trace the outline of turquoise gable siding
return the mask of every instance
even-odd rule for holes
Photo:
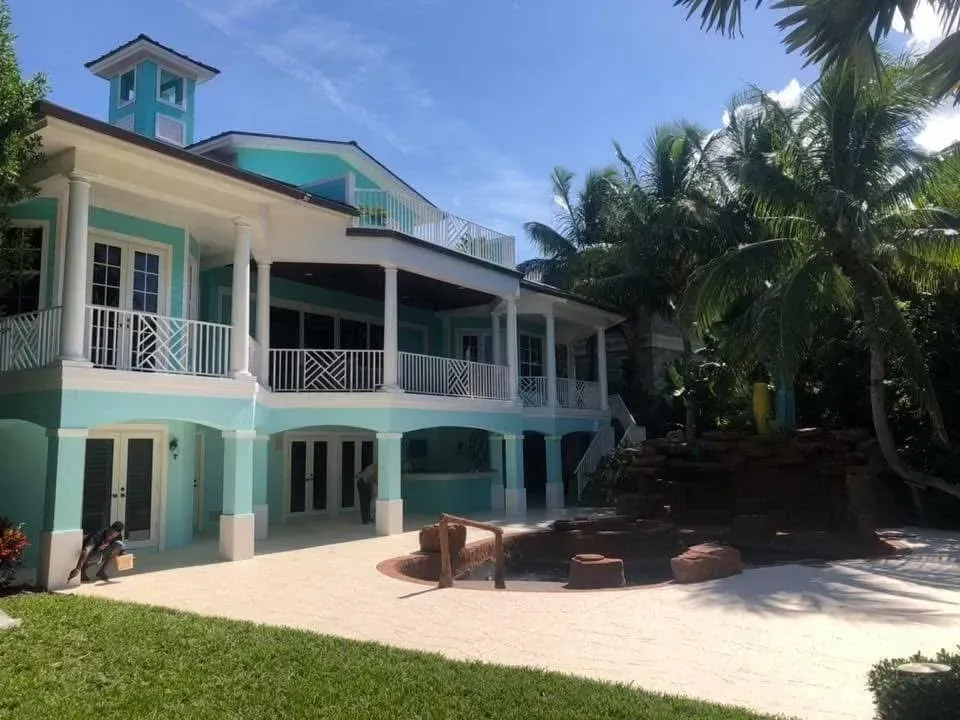
[[[119,104],[119,74],[110,79],[110,105],[108,111],[108,122],[115,123],[121,118],[134,113],[134,132],[152,138],[156,138],[156,120],[158,115],[164,115],[184,123],[185,133],[185,145],[192,144],[194,137],[194,116],[196,83],[193,79],[185,78],[185,109],[178,108],[158,99],[158,81],[160,67],[154,60],[145,60],[136,65],[135,100],[121,108]]]
[[[44,301],[46,306],[50,307],[54,304],[56,296],[56,276],[55,271],[56,259],[58,200],[52,197],[38,197],[6,209],[8,217],[19,220],[35,220],[45,223],[47,227],[47,252],[45,272],[45,284]]]
[[[375,189],[380,188],[376,183],[338,156],[329,154],[300,152],[276,149],[248,148],[236,148],[236,164],[239,168],[295,185],[303,185],[312,184],[320,180],[337,178],[352,172],[356,175],[356,187],[363,189]]]
[[[92,206],[90,213],[90,225],[92,229],[100,229],[169,246],[171,250],[169,255],[170,269],[169,299],[170,315],[176,317],[184,317],[184,292],[185,234],[184,229]]]

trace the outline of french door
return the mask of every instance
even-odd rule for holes
[[[287,437],[287,514],[292,515],[323,513],[333,514],[356,511],[359,507],[356,485],[356,475],[374,461],[374,442],[369,435],[348,435],[336,434],[308,435],[294,434]]]
[[[167,329],[160,313],[163,301],[164,253],[147,247],[117,241],[96,239],[91,243],[89,262],[90,287],[88,296],[92,311],[89,332],[90,360],[97,366],[123,369],[146,370],[161,370],[171,359],[165,355],[167,344],[164,336]]]
[[[124,523],[124,540],[131,548],[158,545],[160,521],[160,482],[163,440],[162,431],[117,431],[92,434],[87,438],[83,476],[82,526],[85,533],[96,532],[119,520]]]

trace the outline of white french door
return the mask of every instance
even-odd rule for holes
[[[130,547],[154,546],[159,544],[161,516],[160,489],[165,432],[158,430],[119,430],[91,433],[87,439],[83,475],[83,529],[85,533],[97,532],[116,521],[124,522],[124,541]]]
[[[330,515],[358,511],[359,505],[355,480],[358,473],[375,459],[375,443],[371,434],[312,434],[290,433],[286,439],[286,513],[291,516],[325,513]]]
[[[165,252],[143,245],[94,237],[90,243],[88,300],[92,307],[88,342],[91,360],[96,366],[126,369],[156,369],[168,360],[162,355],[165,345],[162,336],[164,324],[158,319],[165,306]]]

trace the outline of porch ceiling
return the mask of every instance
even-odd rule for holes
[[[384,291],[384,270],[380,266],[307,263],[273,263],[271,273],[274,277],[376,300],[382,302]],[[494,296],[472,289],[461,287],[428,277],[400,270],[398,274],[398,292],[400,305],[438,312],[483,305],[494,301]]]

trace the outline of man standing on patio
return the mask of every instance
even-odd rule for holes
[[[360,505],[361,520],[363,524],[369,524],[371,521],[371,507],[373,500],[377,497],[378,483],[378,478],[377,463],[373,462],[361,471],[356,480]]]

